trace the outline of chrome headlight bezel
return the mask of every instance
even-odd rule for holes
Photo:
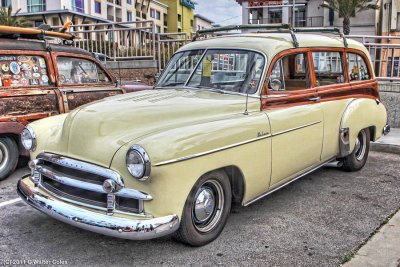
[[[151,166],[151,162],[149,157],[147,153],[144,148],[138,145],[133,145],[128,151],[126,155],[126,165],[129,172],[133,177],[141,181],[144,181],[150,178]],[[132,153],[136,153],[136,154],[139,158],[143,166],[143,170],[140,175],[134,175],[136,174],[131,171],[130,166],[133,163],[129,162],[129,155]]]
[[[20,136],[21,136],[21,142],[24,148],[27,150],[32,152],[35,151],[37,143],[36,136],[34,131],[32,127],[28,125],[28,126],[25,127]],[[29,141],[32,143],[29,145],[25,142]]]

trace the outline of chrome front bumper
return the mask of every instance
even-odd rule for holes
[[[83,229],[102,234],[119,238],[134,240],[144,240],[156,238],[170,234],[176,231],[179,227],[179,220],[177,215],[171,215],[163,217],[151,219],[130,219],[111,216],[95,212],[75,206],[38,192],[34,187],[29,185],[23,179],[18,182],[17,191],[21,198],[31,206],[48,215],[58,220]]]

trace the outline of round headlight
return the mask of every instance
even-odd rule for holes
[[[136,145],[135,145],[130,148],[130,149],[127,154],[126,160],[127,168],[131,175],[137,179],[141,180],[143,181],[148,179],[150,174],[151,169],[151,165],[149,157],[145,150],[140,146]]]
[[[21,134],[21,140],[22,144],[26,150],[33,151],[35,150],[36,146],[36,137],[32,127],[28,126],[26,127],[25,127]]]

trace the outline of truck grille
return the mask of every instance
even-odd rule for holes
[[[105,211],[110,214],[121,212],[125,213],[140,214],[144,214],[143,201],[151,200],[151,196],[137,190],[125,188],[122,178],[115,172],[109,169],[48,153],[42,153],[37,158],[30,166],[32,170],[32,178],[37,186],[43,189],[52,195],[65,201]],[[107,180],[113,180],[118,186],[117,192],[108,193],[104,190],[102,184]]]

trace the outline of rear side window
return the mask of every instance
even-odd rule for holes
[[[43,85],[44,86],[49,85],[50,81],[46,62],[45,58],[41,56],[19,55],[0,55],[0,87],[22,87]]]
[[[308,63],[306,54],[300,53],[301,54],[296,54],[285,56],[276,62],[269,78],[269,89],[272,91],[289,91],[307,89],[311,87],[310,84]]]
[[[313,61],[314,65],[314,69],[316,77],[317,86],[322,86],[336,84],[345,83],[345,77],[343,68],[343,64],[342,55],[340,52],[335,52],[321,51],[319,52],[312,52]]]
[[[360,55],[353,53],[349,53],[347,54],[348,60],[348,65],[349,77],[350,81],[358,81],[367,80],[371,79],[371,76],[365,61]]]
[[[61,84],[90,84],[106,82],[110,82],[111,80],[103,70],[102,68],[92,61],[80,58],[66,57],[57,57],[57,65]]]

